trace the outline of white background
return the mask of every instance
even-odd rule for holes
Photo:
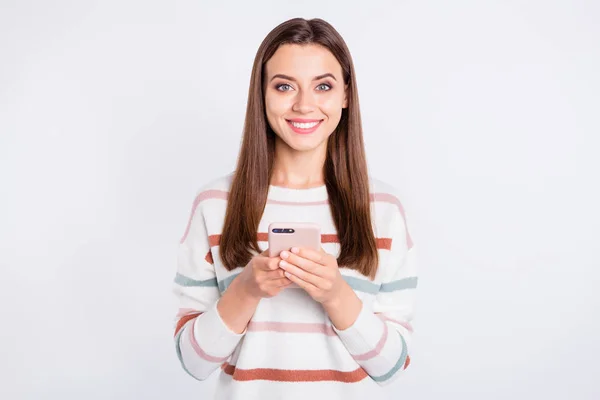
[[[233,171],[241,137],[251,66],[260,42],[272,28],[291,17],[320,17],[332,23],[347,42],[355,61],[370,173],[399,187],[420,258],[419,300],[411,368],[396,383],[383,390],[392,399],[599,399],[600,387],[596,380],[600,370],[599,217],[600,2],[577,0],[549,1],[243,1],[223,3],[196,1],[0,1],[0,398],[5,399],[149,399],[208,398],[216,377],[199,384],[179,367],[172,339],[176,303],[171,291],[178,242],[185,228],[196,189],[208,181]]]

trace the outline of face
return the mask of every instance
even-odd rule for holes
[[[266,81],[265,96],[266,112],[268,123],[278,137],[278,146],[283,145],[294,151],[312,151],[326,148],[328,138],[337,126],[341,118],[342,109],[347,107],[347,85],[344,85],[341,66],[329,50],[319,45],[301,45],[287,44],[279,47],[266,64]]]

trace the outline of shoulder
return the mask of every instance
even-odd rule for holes
[[[210,211],[225,209],[230,188],[233,177],[233,173],[230,174],[219,176],[206,181],[197,186],[192,208],[192,215],[197,214],[202,214],[207,208]]]
[[[397,203],[398,206],[401,207],[401,197],[400,191],[398,187],[386,181],[382,180],[370,175],[369,178],[370,192],[372,197],[374,201],[384,201]]]
[[[402,192],[398,186],[369,175],[371,200],[374,206],[373,210],[379,218],[377,218],[379,223],[394,231],[400,232],[401,235],[406,234],[409,247],[412,246],[412,241],[408,235],[408,226],[406,213],[402,198]]]
[[[227,200],[233,177],[233,173],[213,178],[197,186],[194,203],[196,207],[208,200],[218,199],[223,200]]]
[[[228,174],[213,178],[210,180],[206,181],[197,187],[196,194],[197,195],[208,192],[215,191],[225,192],[228,193],[230,189],[233,178],[233,172]]]

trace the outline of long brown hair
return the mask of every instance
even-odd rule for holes
[[[341,35],[328,23],[321,19],[294,18],[279,25],[268,34],[258,49],[252,71],[244,127],[243,139],[229,194],[224,225],[219,246],[221,259],[228,270],[248,264],[252,256],[251,251],[262,252],[258,245],[257,230],[266,205],[275,151],[275,134],[266,120],[265,101],[265,64],[282,44],[308,45],[315,44],[325,47],[334,55],[342,67],[344,84],[348,84],[348,105],[343,109],[340,122],[328,139],[324,175],[332,216],[340,243],[338,265],[356,270],[365,276],[374,277],[378,267],[378,256],[376,242],[372,226],[370,207],[369,180],[363,140],[361,119],[354,68],[350,53]]]

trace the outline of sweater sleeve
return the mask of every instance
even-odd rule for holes
[[[225,361],[230,357],[246,331],[238,334],[229,329],[219,314],[216,305],[221,296],[213,262],[210,244],[201,207],[198,204],[201,197],[201,192],[193,206],[187,229],[179,244],[176,273],[173,285],[173,289],[178,301],[179,309],[175,319],[175,342],[176,352],[183,369],[190,375],[199,380],[206,379]]]
[[[407,368],[410,362],[409,352],[413,329],[411,323],[414,312],[415,295],[417,284],[417,266],[415,249],[409,236],[403,213],[395,218],[391,248],[381,268],[385,268],[380,289],[371,305],[365,302],[354,324],[344,330],[334,329],[351,355],[375,382],[382,386],[389,384]]]

